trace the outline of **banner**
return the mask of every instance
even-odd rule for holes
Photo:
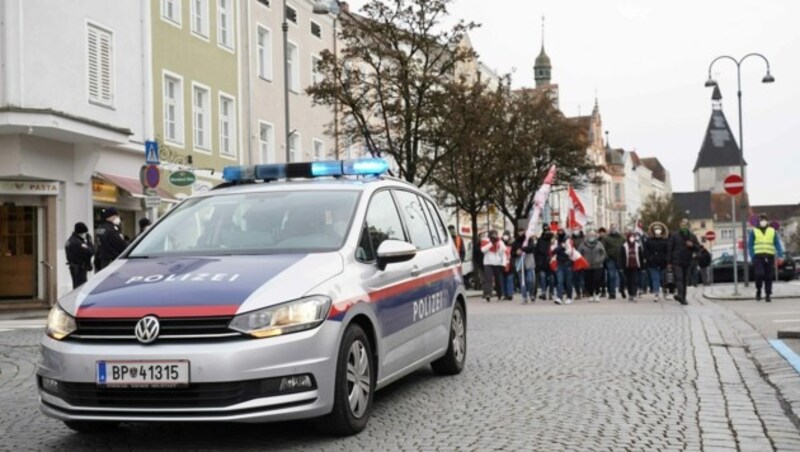
[[[587,223],[588,219],[584,205],[574,188],[570,185],[568,188],[569,204],[570,204],[567,227],[572,230],[582,229]]]
[[[551,188],[555,178],[556,172],[556,167],[554,164],[549,170],[541,187],[537,191],[534,197],[534,201],[533,208],[530,215],[528,225],[526,232],[526,240],[537,234],[537,230],[539,226],[540,217],[550,193]]]

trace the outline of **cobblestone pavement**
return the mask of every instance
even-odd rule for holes
[[[800,377],[785,362],[771,361],[769,372],[778,372],[773,379],[751,354],[757,336],[723,308],[696,296],[688,307],[642,300],[637,303],[622,301],[564,306],[471,300],[469,306],[469,350],[466,370],[457,377],[437,377],[429,370],[422,370],[378,393],[368,429],[356,437],[332,438],[320,435],[304,422],[258,425],[126,425],[111,435],[92,437],[73,434],[61,424],[38,414],[32,379],[40,330],[24,329],[0,334],[0,450],[248,450],[252,449],[325,450],[699,450],[800,450],[800,431],[797,416],[783,391],[800,385]]]

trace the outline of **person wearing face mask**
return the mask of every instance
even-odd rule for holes
[[[684,218],[680,221],[679,230],[672,234],[668,240],[667,267],[672,269],[674,273],[677,292],[674,298],[683,305],[687,304],[686,292],[690,266],[693,256],[700,248],[700,244],[695,234],[692,233],[689,228],[689,220]]]
[[[568,305],[572,303],[573,279],[573,262],[571,258],[573,252],[573,248],[571,242],[568,238],[566,233],[563,229],[559,229],[556,238],[556,242],[553,246],[552,253],[556,260],[557,267],[556,274],[557,294],[553,301],[559,305],[563,303]]]
[[[775,229],[769,225],[767,216],[764,214],[759,215],[759,222],[758,227],[750,230],[748,234],[748,250],[754,265],[756,292],[756,301],[760,301],[763,287],[766,296],[765,301],[771,303],[772,287],[772,283],[775,278],[775,257],[783,258],[783,248]]]
[[[79,222],[74,225],[74,230],[67,241],[65,247],[66,257],[74,289],[84,284],[87,280],[87,273],[92,270],[92,266],[91,262],[94,254],[94,247],[91,236],[88,232],[88,227],[83,222]]]
[[[551,248],[553,239],[553,235],[548,224],[542,225],[542,233],[536,242],[534,252],[535,267],[537,271],[539,279],[539,298],[546,301],[548,294],[551,300],[554,295],[555,286],[554,275],[549,265]]]
[[[515,277],[516,273],[515,268],[514,256],[512,256],[512,248],[511,235],[509,231],[505,231],[502,237],[502,241],[505,246],[503,258],[503,292],[505,300],[512,300],[515,289]]]
[[[483,253],[484,279],[483,280],[483,296],[488,303],[492,295],[492,287],[496,288],[498,300],[503,296],[503,269],[505,261],[505,245],[496,230],[491,230],[486,238],[482,239],[480,248]]]
[[[655,222],[649,227],[650,237],[644,244],[644,251],[647,270],[650,277],[650,282],[653,295],[653,301],[656,302],[660,299],[665,301],[665,292],[662,288],[662,282],[667,263],[667,243],[668,229],[664,223],[659,222]]]
[[[96,229],[97,251],[95,258],[95,270],[98,272],[104,268],[120,255],[128,245],[120,229],[121,220],[118,212],[115,208],[111,207],[103,210],[101,214],[102,222]]]
[[[588,262],[589,268],[584,271],[585,294],[589,302],[599,302],[599,295],[602,284],[604,263],[607,258],[605,248],[599,240],[596,232],[592,228],[587,232],[585,240],[579,245],[578,250]]]
[[[639,274],[644,265],[644,254],[641,246],[638,242],[634,233],[628,232],[626,235],[626,241],[621,247],[619,259],[619,268],[623,269],[625,273],[625,280],[627,284],[628,298],[631,302],[635,301],[639,284]]]
[[[621,271],[618,266],[620,252],[621,248],[625,241],[619,232],[617,225],[611,224],[609,233],[603,237],[602,241],[607,253],[606,267],[607,271],[607,284],[609,299],[615,299],[618,287],[623,298],[625,297],[625,291],[621,279]]]

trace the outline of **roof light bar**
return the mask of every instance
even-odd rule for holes
[[[223,169],[223,180],[230,182],[235,182],[259,180],[271,180],[293,178],[306,178],[323,177],[379,175],[387,172],[389,168],[388,162],[380,158],[367,158],[363,159],[340,160],[279,164],[267,164],[243,166],[228,166]]]

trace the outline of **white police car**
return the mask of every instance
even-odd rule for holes
[[[254,422],[319,417],[322,428],[340,435],[360,432],[368,421],[374,391],[429,363],[437,373],[456,374],[463,368],[466,351],[466,307],[458,256],[433,201],[412,185],[381,175],[389,166],[381,159],[360,160],[229,167],[223,172],[227,183],[215,190],[186,199],[135,241],[123,255],[83,286],[62,298],[50,313],[37,374],[41,411],[80,432],[104,431],[122,422],[217,421]]]

